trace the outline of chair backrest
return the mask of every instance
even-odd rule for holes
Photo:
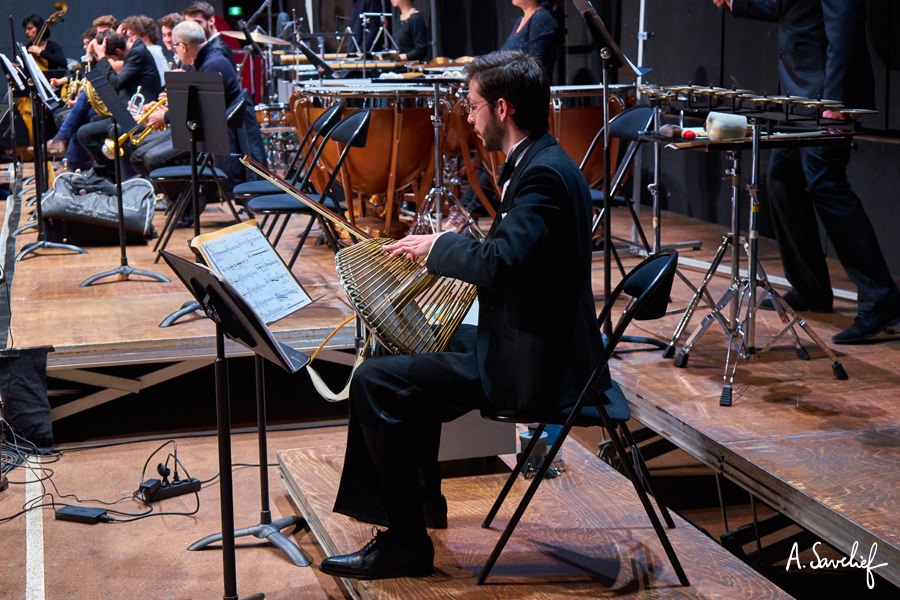
[[[286,169],[286,178],[295,183],[304,176],[313,163],[309,163],[310,156],[318,146],[318,142],[321,136],[328,134],[340,121],[341,114],[344,104],[343,100],[338,100],[318,117],[309,127],[298,144],[297,149],[291,162]]]
[[[363,109],[353,113],[346,117],[326,134],[321,137],[321,141],[310,161],[310,165],[316,165],[327,145],[334,140],[341,148],[340,153],[329,178],[327,182],[320,192],[323,202],[325,197],[329,196],[349,151],[353,147],[364,147],[366,143],[370,113],[368,109]],[[314,168],[310,167],[300,183],[296,187],[302,190],[308,182]]]
[[[632,141],[636,140],[640,132],[648,130],[652,124],[653,116],[653,109],[649,106],[641,105],[631,107],[620,113],[610,120],[610,135],[620,139]]]
[[[619,297],[624,293],[632,298],[616,323],[611,334],[607,337],[600,360],[583,392],[582,396],[594,388],[607,366],[608,361],[632,320],[653,320],[665,316],[678,263],[678,253],[674,250],[665,250],[650,256],[635,267],[623,278],[607,298],[597,320],[598,326],[602,328]]]

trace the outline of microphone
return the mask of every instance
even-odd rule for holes
[[[237,23],[238,27],[244,34],[248,43],[251,48],[252,52],[258,56],[262,57],[263,53],[261,49],[252,36],[252,33],[250,32],[246,22],[240,19]]]

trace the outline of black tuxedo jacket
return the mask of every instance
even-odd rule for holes
[[[732,11],[735,16],[778,22],[779,77],[783,93],[808,97],[837,100],[852,108],[874,108],[874,77],[865,34],[865,24],[867,16],[866,0],[732,0]]]
[[[127,52],[123,66],[117,75],[105,58],[98,62],[98,67],[107,69],[107,77],[121,99],[127,103],[140,86],[146,103],[155,101],[162,90],[159,73],[156,63],[147,47],[139,40],[135,40],[131,49]]]
[[[482,385],[489,401],[495,409],[539,410],[573,404],[598,360],[602,346],[591,285],[591,205],[588,184],[577,166],[549,133],[533,141],[515,168],[491,232],[483,243],[451,232],[438,237],[425,263],[430,272],[474,283],[478,288],[479,311],[476,351]],[[610,384],[607,375],[599,388],[604,391]]]

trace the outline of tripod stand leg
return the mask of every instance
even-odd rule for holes
[[[199,303],[195,301],[188,301],[182,305],[182,307],[169,315],[160,323],[159,327],[168,327],[174,324],[183,317],[201,310],[201,307]]]
[[[88,253],[83,249],[73,245],[40,240],[24,246],[15,259],[16,263],[20,261],[30,254],[41,249],[57,249],[66,250],[82,254]]]
[[[235,538],[252,536],[269,542],[284,553],[294,566],[302,567],[309,566],[311,562],[294,542],[284,535],[281,530],[292,526],[297,530],[305,523],[304,518],[297,516],[288,516],[269,524],[260,524],[235,530],[234,534]],[[205,549],[211,545],[222,541],[222,533],[213,533],[199,540],[190,545],[186,550],[195,551]]]
[[[698,305],[701,299],[704,295],[708,295],[707,287],[714,276],[732,240],[732,234],[725,234],[718,248],[711,264],[701,283],[697,288],[690,302],[673,334],[671,341],[663,354],[663,358],[670,358],[675,356],[678,342],[689,324]],[[683,280],[688,283],[686,279]]]
[[[727,318],[722,315],[722,310],[729,305],[733,296],[737,291],[737,284],[733,284],[723,295],[717,304],[703,320],[696,330],[691,334],[682,347],[676,353],[674,363],[676,367],[682,368],[687,366],[689,354],[692,348],[714,321],[718,321],[725,331],[727,335],[731,335],[732,329],[728,322]]]

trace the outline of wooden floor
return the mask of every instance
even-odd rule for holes
[[[786,594],[691,525],[676,517],[676,528],[668,532],[692,586],[682,588],[629,481],[573,440],[565,448],[566,473],[561,477],[544,482],[483,587],[474,582],[529,482],[521,477],[490,530],[480,526],[509,472],[444,479],[442,489],[448,501],[448,529],[430,531],[435,547],[435,574],[428,578],[373,581],[342,580],[359,598],[465,598],[469,599],[508,598],[549,599],[581,596],[595,598],[781,598]],[[281,451],[277,454],[285,482],[320,544],[328,555],[357,551],[371,538],[371,526],[331,512],[342,468],[345,440],[335,435],[334,445]],[[508,456],[508,467],[516,463]]]
[[[873,345],[835,348],[851,379],[836,381],[826,356],[807,341],[813,360],[798,360],[789,341],[782,340],[771,351],[738,363],[733,407],[718,406],[727,343],[718,326],[713,326],[694,348],[686,369],[679,369],[655,351],[626,353],[612,363],[613,374],[627,390],[635,417],[706,464],[719,471],[847,554],[855,541],[864,551],[877,541],[878,557],[888,564],[876,572],[900,586],[900,523],[896,491],[900,485],[900,342],[896,338]],[[212,324],[203,318],[162,330],[157,324],[190,297],[178,283],[114,281],[83,289],[78,284],[90,275],[119,266],[118,247],[92,248],[84,255],[43,251],[17,263],[12,287],[12,340],[15,347],[54,346],[48,368],[55,373],[135,363],[209,361],[214,353]],[[282,340],[304,351],[313,348],[350,312],[337,283],[330,251],[308,244],[294,272],[317,302],[273,326]],[[703,242],[702,251],[683,251],[683,257],[698,261],[709,260],[723,233],[722,228],[681,216],[665,214],[662,227],[664,244],[695,238]],[[838,301],[834,315],[807,314],[808,322],[824,340],[851,323],[856,307],[852,302]],[[154,264],[149,246],[128,246],[129,264],[171,276],[164,264]],[[668,340],[680,316],[674,315],[650,324],[635,324],[634,330]],[[757,343],[764,344],[779,328],[773,313],[759,312]],[[761,258],[768,274],[781,273],[774,243],[761,240]],[[229,223],[227,212],[214,206],[207,209],[202,221],[206,231]],[[693,291],[677,282],[672,307],[684,307]],[[187,257],[187,231],[179,230],[169,248]],[[140,389],[142,382],[110,383],[120,398]],[[288,254],[302,223],[297,222],[285,236],[278,250]],[[352,345],[352,331],[344,330],[329,342],[333,349]],[[631,232],[626,217],[614,215],[614,231],[625,237]],[[710,288],[715,299],[729,286],[729,278],[715,277]],[[602,287],[602,261],[594,262],[594,286],[599,300]],[[837,265],[831,265],[836,287],[849,288],[845,275]],[[703,272],[687,268],[682,271],[696,285]],[[17,248],[34,239],[34,233],[21,234]],[[625,256],[626,266],[635,265],[638,258]],[[90,410],[90,402],[77,409]],[[243,352],[234,345],[229,352]]]

